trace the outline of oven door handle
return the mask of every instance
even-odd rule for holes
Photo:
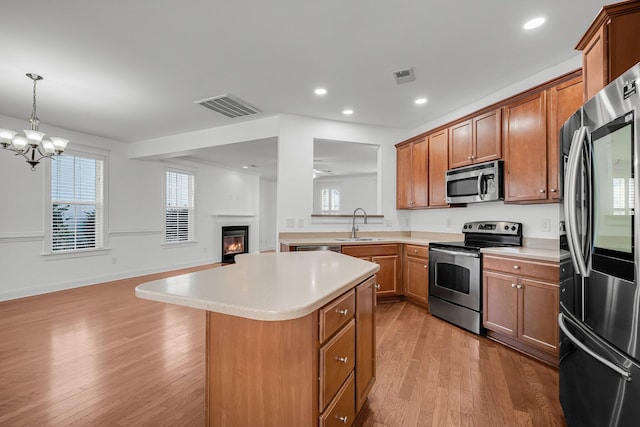
[[[455,251],[436,248],[429,248],[429,250],[434,252],[443,253],[455,256],[463,256],[468,257],[479,258],[480,254],[476,253],[462,252]]]

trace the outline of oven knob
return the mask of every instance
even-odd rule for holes
[[[504,226],[505,231],[509,229],[509,226],[507,225]]]
[[[515,225],[511,227],[511,230],[514,231],[516,230],[516,226]]]

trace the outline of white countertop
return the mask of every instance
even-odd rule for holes
[[[431,238],[420,238],[399,236],[397,237],[377,237],[373,240],[359,241],[345,241],[330,237],[297,238],[287,239],[280,239],[280,243],[290,246],[317,245],[337,245],[341,246],[350,245],[366,245],[392,243],[411,244],[427,246],[432,242],[454,241],[437,237]],[[563,258],[559,249],[542,248],[536,247],[520,246],[522,247],[504,247],[482,248],[481,253],[488,254],[514,256],[553,262],[558,262]]]
[[[236,264],[191,273],[145,283],[136,287],[136,297],[180,305],[257,320],[275,321],[300,318],[316,310],[377,272],[380,268],[377,264],[329,251],[245,254],[236,257]]]

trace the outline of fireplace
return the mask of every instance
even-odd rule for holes
[[[235,263],[235,255],[249,252],[249,226],[223,226],[221,236],[222,234],[222,263]]]

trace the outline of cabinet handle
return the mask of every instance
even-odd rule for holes
[[[550,192],[554,193],[558,191],[556,190],[558,189],[552,188],[551,187]]]
[[[545,190],[544,189],[540,189],[539,192],[540,193],[545,193]]]
[[[468,156],[467,158],[468,160],[472,160],[472,156]]]
[[[426,269],[429,267],[426,265],[424,265],[424,268]]]
[[[514,265],[514,269],[518,270],[519,268],[520,270],[520,266],[516,265]]]
[[[514,283],[512,283],[511,286],[512,288],[516,288],[517,285]]]
[[[517,289],[522,289],[523,287],[523,285],[517,285],[517,287],[516,285]]]
[[[414,253],[418,253],[418,250],[416,249],[414,249]]]
[[[336,313],[340,314],[344,316],[347,316],[348,310],[349,309],[342,309],[344,310],[336,309]]]
[[[347,416],[337,416],[336,414],[336,419],[342,422],[342,423],[347,424],[348,418]]]
[[[375,286],[376,290],[378,290],[382,287],[381,286],[378,282]]]
[[[336,355],[336,361],[341,362],[345,364],[348,362],[348,357],[337,357]]]

